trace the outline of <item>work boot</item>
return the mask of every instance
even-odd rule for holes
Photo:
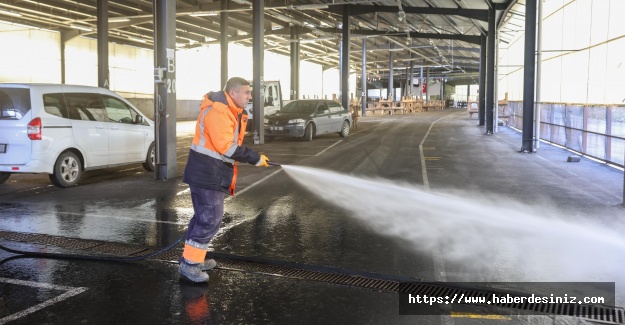
[[[202,270],[200,266],[202,264],[191,264],[181,261],[179,264],[179,272],[183,278],[192,282],[197,283],[208,282],[209,276],[204,272]]]
[[[209,259],[199,264],[202,271],[205,271],[210,270],[216,267],[217,264],[215,260],[213,259]]]

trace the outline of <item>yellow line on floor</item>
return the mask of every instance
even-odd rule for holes
[[[506,316],[493,314],[482,314],[468,313],[464,313],[454,312],[452,311],[450,315],[453,318],[461,318],[482,319],[503,320],[512,320],[512,318]]]

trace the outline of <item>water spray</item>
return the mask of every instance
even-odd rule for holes
[[[443,192],[425,190],[421,186],[393,181],[351,176],[331,171],[299,166],[288,166],[284,171],[308,190],[323,199],[348,211],[350,216],[362,221],[364,225],[374,231],[386,236],[402,239],[407,248],[421,252],[441,251],[441,257],[446,261],[463,262],[481,272],[482,279],[488,276],[484,271],[493,270],[495,279],[503,271],[509,279],[519,280],[562,281],[578,281],[590,279],[605,281],[623,280],[622,269],[622,257],[625,252],[625,239],[620,231],[625,225],[621,219],[606,225],[594,218],[571,217],[552,207],[535,205],[529,206],[501,196],[447,190]],[[585,260],[582,256],[592,256],[592,262]]]

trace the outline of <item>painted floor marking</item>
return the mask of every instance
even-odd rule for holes
[[[5,278],[0,278],[0,282],[16,285],[28,286],[32,287],[62,291],[66,291],[66,292],[54,298],[45,301],[21,311],[0,319],[0,324],[5,324],[11,321],[17,320],[30,314],[54,304],[62,301],[79,294],[87,290],[87,288],[81,287],[70,287],[36,282]]]
[[[323,153],[337,145],[344,140],[340,140],[338,141],[321,151],[314,156],[319,156],[323,154]]]
[[[424,144],[427,140],[428,135],[430,134],[435,123],[452,115],[453,114],[448,114],[434,121],[430,126],[419,145],[419,151],[421,163],[423,181],[425,189],[429,192],[430,188],[427,172],[426,158],[424,154]],[[440,252],[440,248],[435,248],[432,255],[433,259],[433,263],[434,275],[436,281],[442,282],[446,282],[446,274],[443,261],[441,257],[442,253]],[[452,317],[445,316],[441,316],[441,324],[448,325],[455,323]]]
[[[480,319],[501,320],[512,320],[512,318],[506,316],[494,314],[486,314],[466,313],[452,312],[454,311],[451,312],[451,317],[454,318],[461,318]]]

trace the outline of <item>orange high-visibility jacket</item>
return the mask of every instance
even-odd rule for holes
[[[260,154],[252,149],[242,146],[247,124],[247,115],[243,109],[237,107],[227,93],[220,91],[205,94],[200,106],[200,113],[197,120],[195,134],[190,149],[188,161],[184,171],[183,182],[200,187],[222,191],[234,195],[237,173],[236,162],[243,162],[255,164],[260,160]]]

